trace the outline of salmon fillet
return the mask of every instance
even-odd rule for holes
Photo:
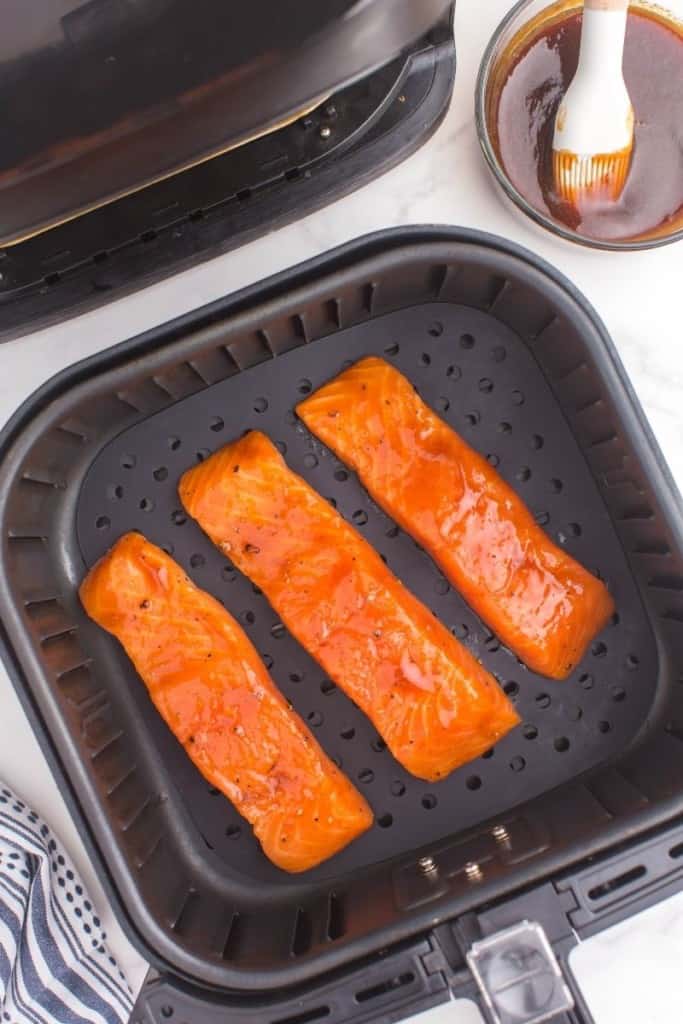
[[[327,673],[369,717],[396,758],[414,775],[433,781],[444,777],[452,770],[484,752],[519,721],[512,705],[491,675],[470,654],[392,574],[374,550],[306,482],[290,470],[273,444],[261,433],[251,432],[186,473],[180,481],[180,494],[184,507],[232,562],[262,590],[287,627]]]
[[[549,540],[524,504],[498,473],[419,398],[409,380],[382,359],[372,357],[363,359],[300,404],[296,410],[308,428],[354,470],[373,499],[430,554],[446,576],[500,640],[534,671],[559,680],[566,677],[581,659],[589,643],[607,623],[615,606],[605,585]]]
[[[87,614],[120,641],[146,685],[154,705],[203,776],[232,802],[252,826],[266,856],[278,867],[293,873],[307,871],[335,854],[368,829],[374,820],[369,806],[326,755],[275,686],[257,653],[239,625],[215,599],[195,586],[172,559],[140,534],[130,533],[122,537],[88,574],[79,591]]]

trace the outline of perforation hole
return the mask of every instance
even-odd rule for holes
[[[512,427],[510,423],[506,421],[501,421],[498,425],[498,432],[504,434],[510,434],[512,431]]]
[[[534,515],[534,519],[537,524],[538,525],[543,527],[548,525],[550,522],[550,514],[547,512],[539,512]]]
[[[338,482],[347,482],[349,475],[347,471],[343,469],[340,469],[334,472],[334,479]]]
[[[285,636],[286,632],[286,628],[283,623],[279,622],[271,625],[270,633],[273,638],[277,640],[281,639]]]
[[[550,707],[551,703],[551,697],[546,693],[541,693],[536,695],[535,700],[536,706],[541,709],[544,710]]]
[[[467,424],[471,427],[477,426],[481,419],[479,411],[473,411],[465,415],[465,420]]]
[[[606,734],[610,732],[612,728],[611,723],[607,720],[602,720],[598,722],[598,731],[602,734]]]
[[[241,617],[243,622],[250,626],[255,624],[256,618],[255,614],[250,608],[242,613]]]
[[[554,748],[557,752],[562,753],[567,752],[570,747],[570,742],[568,738],[563,736],[559,736],[554,741]]]
[[[393,816],[389,813],[385,813],[377,818],[377,823],[380,828],[385,829],[390,828],[393,824]]]
[[[519,754],[511,759],[510,763],[510,767],[513,772],[518,773],[524,770],[526,766],[526,759]]]
[[[529,467],[524,466],[519,469],[516,474],[516,479],[521,482],[527,482],[531,477],[531,471]]]
[[[365,785],[371,784],[374,780],[375,776],[374,772],[370,769],[365,769],[359,773],[358,778],[361,783]]]
[[[428,332],[431,337],[439,337],[443,334],[444,328],[443,324],[439,321],[433,321],[428,330]]]
[[[516,406],[520,406],[524,404],[525,400],[524,394],[518,389],[512,391],[511,397],[512,401]]]
[[[313,385],[311,381],[307,378],[303,378],[299,380],[297,388],[298,392],[303,395],[307,395],[311,393]]]
[[[225,425],[224,420],[219,416],[215,416],[210,420],[209,425],[211,431],[216,432],[220,432],[224,429]]]
[[[431,356],[428,354],[430,353],[422,352],[419,360],[421,365],[427,367],[431,365]]]
[[[393,796],[398,797],[405,795],[406,789],[405,785],[402,781],[398,780],[394,780],[391,784],[390,790]]]
[[[626,659],[626,665],[629,670],[634,670],[638,668],[640,664],[639,658],[633,654],[629,654]]]
[[[287,453],[288,447],[285,441],[279,440],[275,442],[275,446],[282,456],[285,456]]]
[[[583,710],[580,706],[576,705],[568,705],[566,709],[566,715],[569,720],[573,722],[579,721],[583,716]]]
[[[550,482],[551,490],[555,493],[561,493],[563,489],[563,482],[558,478],[552,478]]]
[[[352,515],[353,523],[357,526],[363,526],[367,524],[368,520],[367,513],[363,510],[356,510]]]
[[[490,748],[481,755],[483,760],[488,760],[494,757],[495,752],[495,748]]]
[[[446,371],[446,377],[456,381],[460,379],[462,375],[462,372],[459,366],[455,365],[449,365]]]
[[[463,623],[457,624],[451,628],[451,631],[455,637],[461,641],[463,641],[468,637],[469,633],[469,629],[467,625]]]
[[[400,531],[398,526],[393,525],[387,529],[385,534],[387,538],[394,539],[398,536]]]
[[[227,838],[233,840],[233,841],[239,839],[242,833],[241,826],[234,824],[230,824],[226,829],[225,833]]]
[[[154,502],[149,497],[145,497],[140,500],[139,505],[139,509],[144,512],[147,513],[151,512],[154,508]]]
[[[315,710],[308,713],[307,720],[310,725],[315,728],[320,727],[323,723],[323,716],[321,712]]]
[[[426,810],[432,810],[436,808],[438,804],[438,800],[435,794],[428,793],[423,796],[421,801],[422,807]]]
[[[120,460],[120,464],[122,468],[127,470],[132,469],[136,466],[137,461],[136,456],[130,453],[127,453],[122,455]]]
[[[482,779],[477,775],[470,775],[466,780],[466,786],[468,790],[472,791],[476,791],[480,789],[482,785]]]
[[[324,680],[320,685],[320,690],[323,695],[328,696],[336,692],[337,687],[332,681],[328,680]]]
[[[594,684],[594,677],[589,673],[582,673],[579,678],[579,683],[585,690],[589,690],[593,688]]]
[[[395,343],[385,347],[384,354],[391,357],[396,356],[399,352],[399,344]]]
[[[495,454],[491,453],[486,456],[487,461],[493,468],[497,468],[500,464],[500,458]]]
[[[387,750],[387,745],[383,738],[377,735],[371,742],[370,746],[372,750],[378,753],[381,753]]]
[[[611,625],[615,627],[619,625],[620,621],[620,616],[618,612],[615,612],[612,616],[610,622]]]
[[[202,448],[195,453],[196,460],[199,464],[204,461],[210,457],[211,453],[210,449]]]
[[[110,500],[122,500],[124,496],[124,488],[119,484],[117,485],[110,485],[107,489],[107,495]]]
[[[110,528],[111,522],[109,517],[105,515],[99,515],[95,521],[95,525],[98,530],[105,530]]]
[[[181,439],[176,436],[172,436],[168,438],[168,444],[169,448],[173,451],[177,451],[181,446]]]
[[[340,731],[340,735],[343,740],[349,741],[353,740],[355,736],[355,729],[350,726],[346,726]]]
[[[181,526],[187,522],[187,518],[185,514],[182,510],[177,509],[172,512],[171,518],[174,525]]]
[[[579,523],[572,522],[568,524],[568,530],[571,536],[577,538],[582,535],[582,528]]]
[[[205,564],[205,557],[199,553],[195,553],[191,555],[190,562],[191,567],[195,569],[203,567]]]
[[[538,736],[538,730],[536,726],[532,724],[528,723],[523,726],[523,735],[526,739],[530,741],[535,740]]]
[[[435,405],[436,409],[440,412],[447,412],[450,408],[450,403],[449,399],[444,396],[440,396],[436,401]]]
[[[227,565],[222,567],[221,572],[221,577],[224,582],[233,582],[236,578],[236,571],[232,565]]]
[[[542,435],[538,434],[533,434],[531,440],[531,446],[533,450],[539,450],[543,448],[544,444],[544,439]]]
[[[259,397],[254,400],[253,406],[253,411],[258,414],[262,414],[266,412],[269,406],[269,403],[265,397]]]
[[[509,681],[505,683],[503,689],[507,696],[512,699],[516,698],[519,694],[520,690],[519,684],[515,681]]]
[[[307,453],[304,457],[303,461],[304,467],[310,470],[316,468],[318,465],[318,459],[315,454],[311,453]]]
[[[436,580],[434,587],[436,593],[442,596],[448,593],[450,589],[448,582],[445,579],[441,578]]]
[[[485,394],[489,394],[493,391],[494,387],[493,381],[488,378],[481,378],[478,385],[479,391]]]
[[[261,655],[263,663],[268,670],[272,669],[274,662],[274,660],[272,656],[266,653]]]
[[[463,333],[460,338],[460,344],[462,348],[466,350],[470,350],[474,347],[475,343],[475,339],[473,335],[469,333]]]
[[[612,699],[616,702],[623,702],[626,697],[626,692],[623,687],[617,686],[613,686],[610,691]]]
[[[607,654],[607,647],[605,643],[601,641],[597,641],[592,645],[591,652],[594,657],[599,658],[604,658]]]
[[[153,471],[153,477],[157,482],[161,482],[165,481],[168,477],[168,470],[165,466],[161,466]]]
[[[499,650],[501,645],[499,639],[493,635],[491,635],[486,638],[484,646],[489,653],[495,653]]]

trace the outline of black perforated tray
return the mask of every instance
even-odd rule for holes
[[[0,605],[21,691],[40,717],[125,918],[149,957],[205,984],[242,990],[295,983],[415,933],[437,919],[521,884],[589,849],[608,846],[629,829],[667,819],[683,788],[675,682],[683,678],[680,531],[674,496],[604,332],[590,309],[562,278],[521,250],[470,232],[417,230],[374,237],[230,301],[219,303],[72,369],[36,396],[5,433],[2,514],[4,578]],[[425,784],[403,772],[361,714],[288,635],[262,596],[228,564],[179,507],[176,484],[185,468],[248,428],[261,428],[277,442],[289,462],[363,532],[403,580],[499,679],[522,713],[523,724],[486,755],[438,784]],[[378,819],[370,832],[329,863],[297,879],[270,866],[229,802],[206,785],[152,708],[144,689],[118,645],[84,617],[74,590],[85,572],[122,532],[137,528],[172,553],[197,583],[218,597],[240,619],[280,685],[328,751],[369,798]],[[568,681],[556,683],[530,673],[485,628],[420,549],[369,500],[353,476],[305,430],[292,411],[297,401],[352,361],[371,352],[386,356],[416,384],[422,396],[491,461],[524,498],[551,536],[609,583],[619,612]],[[427,852],[444,865],[437,881],[420,873],[416,860]],[[502,847],[491,839],[492,825],[503,823],[510,838]],[[483,880],[465,871],[472,859],[483,867]]]

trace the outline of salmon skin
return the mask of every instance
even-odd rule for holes
[[[307,871],[334,855],[369,828],[373,819],[370,807],[323,751],[275,686],[258,655],[240,626],[218,602],[193,584],[174,560],[138,533],[125,534],[88,574],[79,591],[87,614],[120,641],[144,681],[154,705],[203,776],[226,796],[249,822],[267,857],[278,867],[292,873]]]
[[[614,603],[605,585],[549,540],[521,500],[494,469],[421,400],[408,380],[384,360],[369,356],[353,366],[296,407],[298,414],[310,430],[357,473],[372,498],[431,555],[449,580],[501,641],[534,671],[558,680],[567,677],[614,612]]]
[[[373,549],[306,482],[290,470],[269,438],[253,431],[187,472],[180,481],[180,494],[183,505],[230,560],[262,590],[287,627],[327,673],[369,717],[398,761],[416,776],[430,780],[442,779],[457,767],[483,753],[520,721],[511,704],[492,676],[476,660],[393,575]]]

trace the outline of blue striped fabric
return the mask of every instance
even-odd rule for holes
[[[7,787],[0,783],[0,1024],[127,1024],[132,1010],[131,992],[123,975],[107,947],[100,921],[68,856],[48,826]]]

